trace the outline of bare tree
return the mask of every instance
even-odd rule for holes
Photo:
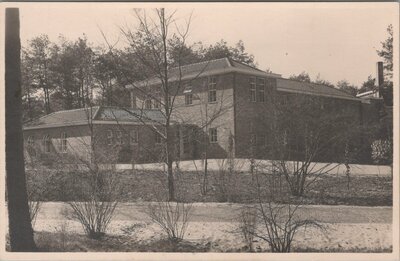
[[[6,8],[6,15],[5,46],[5,61],[6,107],[6,174],[9,226],[9,230],[11,251],[20,252],[30,252],[36,250],[30,218],[27,195],[24,164],[23,147],[21,97],[21,81],[20,58],[19,16],[19,8]]]
[[[186,42],[190,32],[191,15],[181,27],[175,16],[175,12],[167,13],[162,7],[149,14],[142,10],[134,10],[138,27],[134,30],[128,27],[120,27],[121,33],[128,44],[132,55],[137,59],[143,68],[143,73],[149,79],[141,82],[132,81],[131,77],[126,74],[124,68],[120,69],[126,82],[130,82],[128,86],[140,103],[135,106],[141,111],[147,110],[148,104],[160,110],[164,119],[156,124],[150,124],[142,118],[142,113],[137,114],[127,111],[137,118],[146,126],[158,135],[162,141],[163,147],[163,160],[167,167],[167,175],[168,197],[170,201],[176,201],[176,193],[173,162],[180,160],[179,149],[177,145],[179,136],[176,129],[185,124],[185,120],[180,117],[184,108],[180,107],[178,100],[186,86],[187,79],[183,79],[184,74],[182,66],[185,62],[184,52],[186,47]],[[210,110],[206,107],[207,116],[200,125],[198,129],[203,131],[220,115],[226,111],[226,106],[222,106],[223,102],[223,96],[220,102]],[[109,52],[114,58],[115,65],[121,65],[114,50],[114,45],[109,43],[103,33],[104,38],[109,48]],[[204,68],[188,81],[193,81],[201,77],[209,63],[204,63]],[[204,83],[204,87],[208,89],[208,83]]]

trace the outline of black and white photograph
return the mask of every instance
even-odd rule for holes
[[[399,168],[398,164],[399,82],[399,2],[174,2],[141,3],[137,2],[52,2],[20,3],[6,2],[1,5],[1,59],[4,66],[1,72],[2,140],[1,224],[0,229],[1,260],[318,260],[399,260]]]

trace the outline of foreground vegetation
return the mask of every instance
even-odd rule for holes
[[[344,175],[326,175],[317,178],[310,186],[301,200],[302,204],[347,205],[370,206],[392,206],[392,177],[388,176],[369,175],[361,176],[353,176],[349,179]],[[235,175],[222,177],[218,171],[209,171],[207,191],[203,191],[203,179],[197,172],[181,172],[176,175],[178,200],[183,200],[187,202],[217,202],[254,203],[257,199],[255,192],[255,179],[249,172],[242,172]],[[31,200],[38,201],[77,201],[82,200],[83,196],[79,191],[85,191],[85,185],[86,173],[77,171],[72,172],[62,171],[45,171],[31,176],[28,170],[27,177],[28,187],[31,191]],[[121,199],[126,202],[149,201],[156,201],[166,196],[168,192],[165,185],[167,177],[162,171],[152,171],[137,170],[118,172],[116,178],[121,185],[120,189]],[[287,203],[297,199],[292,197],[283,177],[275,177],[276,187],[280,187],[282,191],[273,200],[278,203]],[[272,178],[269,174],[260,177],[260,186],[267,186],[263,181]]]
[[[48,232],[35,232],[35,239],[39,252],[213,252],[213,245],[216,243],[208,242],[194,242],[186,240],[177,243],[173,243],[165,239],[156,240],[152,242],[140,242],[129,236],[125,235],[107,235],[101,240],[90,239],[83,235],[63,232],[58,232],[54,233]],[[376,253],[388,253],[392,252],[392,247],[379,248],[373,249],[356,247],[345,250],[338,248],[317,249],[312,247],[306,248],[298,247],[294,247],[292,252],[331,252]],[[226,249],[227,252],[248,252],[247,247],[243,245],[233,249]],[[269,251],[264,249],[255,249],[254,252],[264,252]]]

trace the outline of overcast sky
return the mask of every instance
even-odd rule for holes
[[[231,46],[240,40],[244,41],[246,49],[249,53],[254,54],[260,69],[270,68],[273,72],[281,74],[285,77],[307,71],[313,79],[320,73],[321,78],[335,83],[340,80],[345,79],[354,84],[359,85],[370,75],[375,75],[376,68],[375,64],[379,59],[375,51],[381,47],[380,42],[387,38],[386,28],[390,23],[397,27],[398,15],[398,5],[394,3],[254,3],[245,4],[224,3],[177,4],[163,4],[166,8],[177,9],[177,17],[183,21],[193,11],[192,25],[189,42],[201,41],[205,44],[212,44],[224,38]],[[46,3],[42,4],[21,4],[21,38],[23,46],[29,38],[46,33],[52,41],[56,41],[59,34],[63,34],[71,41],[85,33],[93,45],[105,44],[98,28],[104,31],[109,39],[118,39],[118,26],[133,23],[132,8],[152,6],[137,3],[127,4],[73,3],[67,4]]]

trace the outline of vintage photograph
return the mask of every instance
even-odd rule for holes
[[[273,253],[342,253],[353,254],[378,253],[391,260],[398,260],[398,163],[396,156],[398,125],[398,72],[399,4],[394,3],[113,3],[8,3],[3,5],[4,101],[5,156],[2,256],[11,257],[12,252],[36,252],[81,253],[80,259],[91,253],[196,253],[190,257],[201,257],[202,253],[213,253],[215,258],[224,259],[224,254],[248,254],[250,258],[264,258]]]

